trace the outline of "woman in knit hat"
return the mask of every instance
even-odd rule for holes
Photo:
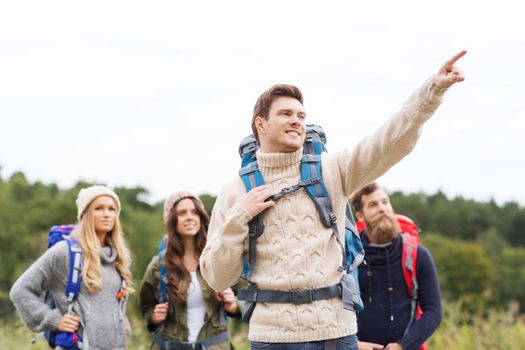
[[[104,186],[91,186],[80,191],[76,200],[78,224],[69,236],[81,247],[82,255],[80,292],[71,304],[65,293],[69,281],[70,265],[70,247],[64,239],[49,249],[19,277],[11,289],[10,296],[25,324],[33,331],[57,331],[78,334],[83,338],[83,348],[92,350],[125,349],[126,334],[130,331],[128,319],[125,314],[126,295],[131,289],[130,254],[123,236],[119,219],[121,207],[118,196],[110,189]],[[42,300],[46,290],[52,293],[56,308],[51,307]]]
[[[231,289],[217,293],[210,288],[200,274],[198,262],[206,241],[209,217],[201,200],[196,196],[188,192],[178,192],[173,194],[165,201],[163,218],[167,232],[167,242],[166,249],[152,258],[141,283],[139,301],[149,331],[154,333],[152,349],[196,349],[225,350],[231,348],[228,330],[228,325],[225,313],[232,316],[240,316],[239,312],[240,308]],[[162,278],[166,286],[167,292],[163,293],[164,288],[160,286]]]

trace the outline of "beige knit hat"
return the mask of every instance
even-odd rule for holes
[[[84,212],[91,202],[96,198],[103,195],[108,196],[114,199],[116,203],[117,207],[117,214],[120,214],[121,206],[120,200],[114,191],[107,187],[100,185],[95,185],[90,187],[81,189],[76,200],[77,210],[78,208],[77,217],[79,222]]]
[[[187,198],[191,198],[196,199],[197,202],[204,211],[205,211],[205,207],[203,203],[200,199],[200,198],[196,196],[190,192],[186,191],[182,191],[174,193],[164,201],[164,209],[163,216],[164,222],[166,225],[169,218],[169,214],[170,212],[177,203],[181,200]]]

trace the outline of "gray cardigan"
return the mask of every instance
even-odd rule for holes
[[[67,301],[65,292],[68,279],[69,265],[69,248],[64,240],[49,249],[18,278],[10,292],[10,297],[26,326],[36,332],[51,330],[56,330],[60,319],[66,312]],[[129,325],[125,312],[125,302],[118,302],[117,295],[121,285],[121,278],[114,265],[116,258],[116,251],[109,246],[102,248],[100,253],[102,269],[102,288],[98,293],[89,294],[83,282],[79,294],[73,305],[73,312],[80,317],[82,327],[81,332],[89,345],[89,350],[116,350],[125,349],[125,332]],[[53,293],[57,309],[51,309],[43,300],[44,291],[49,291]]]

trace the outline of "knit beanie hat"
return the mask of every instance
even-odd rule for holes
[[[81,189],[76,200],[76,204],[78,209],[77,215],[77,219],[80,221],[81,218],[86,209],[92,201],[96,198],[100,196],[108,196],[114,199],[116,203],[117,209],[117,214],[120,214],[121,206],[120,200],[114,191],[107,187],[100,185],[95,185],[90,187]]]
[[[164,222],[166,225],[169,218],[169,214],[170,212],[177,203],[181,200],[187,198],[191,198],[196,200],[201,209],[205,211],[205,208],[203,203],[200,199],[200,198],[187,191],[182,191],[174,193],[164,201],[164,207],[163,216]]]

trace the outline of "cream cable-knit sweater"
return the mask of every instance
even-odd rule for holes
[[[286,290],[324,287],[338,283],[342,275],[337,269],[341,260],[340,249],[331,231],[323,226],[313,202],[303,189],[280,198],[274,207],[264,211],[264,233],[257,241],[257,260],[252,278],[260,289]],[[354,149],[322,155],[322,173],[324,183],[329,193],[338,222],[342,242],[344,239],[345,205],[348,197],[351,193],[380,176],[410,152],[415,145],[424,122],[429,119],[440,103],[445,90],[434,86],[429,79],[420,89],[416,91],[397,113],[372,135],[360,141]],[[287,303],[257,303],[250,321],[249,336],[250,341],[273,342],[298,342],[315,341],[341,337],[357,333],[356,316],[354,312],[344,309],[340,296],[330,299],[316,301],[310,304],[295,305]],[[242,256],[247,253],[248,239],[248,223],[252,218],[245,209],[238,204],[239,199],[246,191],[241,179],[237,177],[223,188],[218,196],[212,215],[208,236],[208,241],[200,260],[202,274],[212,288],[220,292],[238,281],[242,271]],[[301,149],[292,153],[257,153],[259,168],[269,188],[275,192],[297,183],[300,178],[300,164],[302,153]]]

